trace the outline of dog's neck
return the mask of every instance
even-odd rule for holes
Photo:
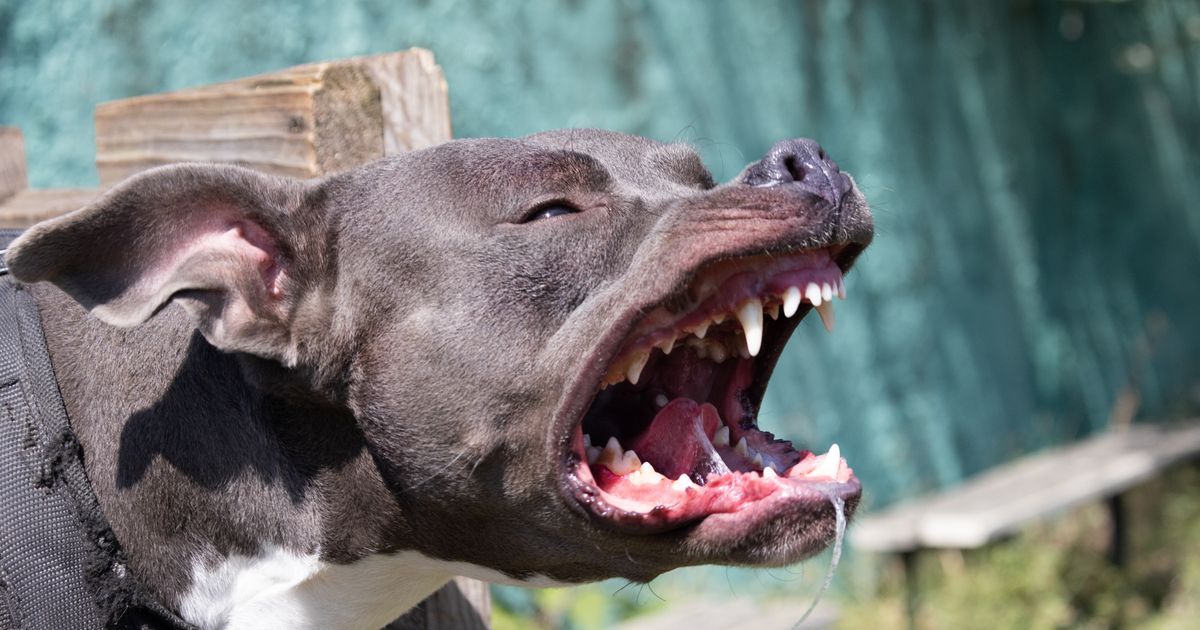
[[[415,551],[372,555],[350,564],[333,564],[321,561],[317,555],[296,555],[282,549],[271,549],[255,557],[233,556],[214,566],[197,566],[193,573],[192,586],[184,597],[181,612],[184,618],[202,628],[223,628],[229,630],[249,630],[285,627],[300,630],[335,628],[373,630],[391,622],[458,575],[496,583],[530,587],[559,587],[568,585],[537,575],[519,581],[496,571],[467,563],[437,560]]]
[[[298,555],[276,547],[254,557],[230,556],[213,566],[198,562],[193,571],[192,583],[182,600],[180,611],[182,617],[201,628],[249,629],[286,627],[299,630],[331,628],[360,628],[372,630],[388,624],[450,580],[452,576],[450,564],[429,559],[416,552],[371,556],[345,566],[321,561],[317,555]]]

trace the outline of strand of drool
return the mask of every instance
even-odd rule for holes
[[[801,626],[814,610],[832,582],[836,569],[839,563],[846,526],[846,520],[844,512],[844,501],[839,497],[826,495],[835,511],[836,517],[836,535],[831,555],[831,561],[823,582],[810,605],[801,618],[792,626],[792,630],[799,630]]]

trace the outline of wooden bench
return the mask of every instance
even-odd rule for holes
[[[1117,564],[1123,562],[1125,543],[1121,495],[1130,488],[1151,479],[1173,464],[1200,455],[1200,420],[1172,424],[1139,424],[1122,430],[1106,432],[1064,447],[1050,449],[1022,458],[989,471],[945,492],[904,502],[859,519],[851,529],[851,543],[858,550],[898,553],[905,565],[910,620],[914,618],[916,605],[916,554],[923,549],[975,549],[1015,533],[1028,524],[1088,502],[1107,500],[1113,524],[1112,558]]]

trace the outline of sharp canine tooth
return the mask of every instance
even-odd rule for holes
[[[749,458],[749,451],[747,441],[745,437],[742,437],[736,445],[734,450],[739,454],[745,457]]]
[[[816,307],[816,309],[827,331],[832,332],[835,324],[833,306],[833,302],[825,302]]]
[[[747,348],[752,356],[756,356],[761,348],[763,329],[763,311],[761,302],[756,298],[752,298],[744,303],[737,311],[737,316],[744,331]]]
[[[822,302],[821,289],[816,283],[811,282],[806,285],[805,292],[805,297],[815,306],[819,306]]]
[[[628,366],[626,374],[629,382],[636,385],[642,371],[650,355],[645,352],[639,352],[634,354],[633,360]]]
[[[826,477],[836,479],[840,470],[840,461],[841,463],[840,449],[836,443],[833,443],[818,466],[808,473],[806,476],[811,477]]]
[[[822,297],[823,301],[828,302],[832,300],[833,294],[832,286],[828,283],[823,283],[821,288],[822,290]]]
[[[802,300],[800,288],[792,286],[788,288],[784,294],[783,300],[783,310],[785,317],[792,317],[797,311]]]
[[[730,431],[728,426],[721,426],[716,432],[712,440],[712,444],[715,446],[729,446],[730,442]]]

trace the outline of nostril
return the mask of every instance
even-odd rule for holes
[[[823,148],[819,147],[818,148],[818,158],[821,160],[826,160],[827,156],[827,155]]]
[[[795,155],[789,155],[784,158],[784,166],[794,182],[800,182],[806,177],[806,172],[802,165],[797,160]]]

